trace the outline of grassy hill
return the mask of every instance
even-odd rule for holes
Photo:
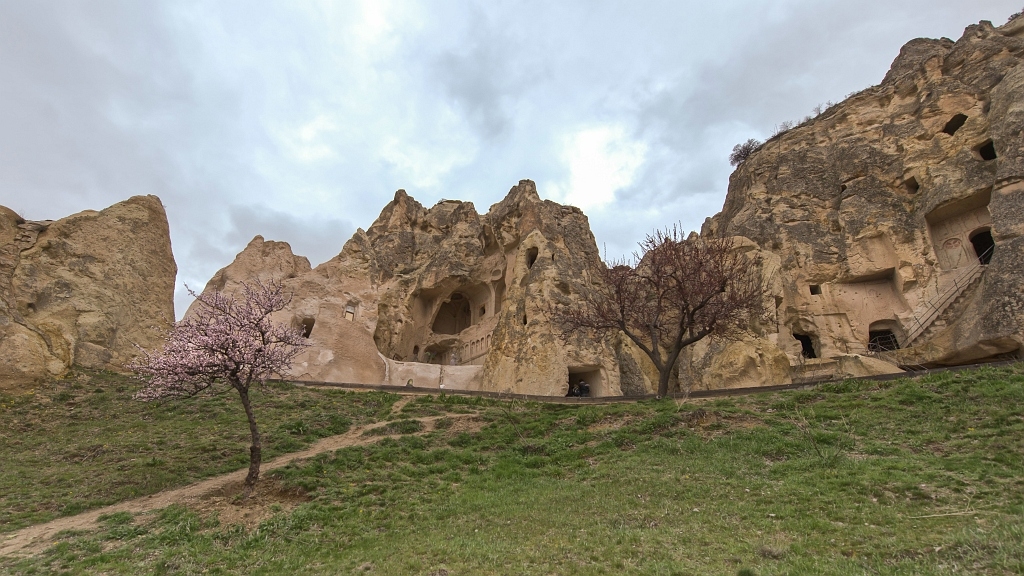
[[[370,425],[365,438],[391,434],[373,443],[345,448],[266,475],[265,514],[256,522],[239,521],[231,506],[172,506],[149,516],[109,516],[97,532],[68,534],[59,544],[34,558],[0,558],[0,570],[15,573],[482,574],[1020,574],[1024,566],[1024,365],[885,382],[844,382],[802,391],[680,404],[670,400],[628,404],[577,406],[512,403],[447,396],[416,398],[392,414],[394,395],[348,393],[275,386],[260,397],[257,416],[269,432],[268,451],[279,454],[355,426]],[[245,419],[232,397],[146,406],[129,400],[133,383],[109,374],[84,374],[28,397],[0,397],[0,453],[6,468],[0,479],[0,532],[245,466]]]

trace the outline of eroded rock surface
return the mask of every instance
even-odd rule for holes
[[[991,359],[1018,353],[1024,340],[1024,292],[1021,287],[1024,270],[1024,59],[1024,17],[997,29],[987,22],[968,27],[960,40],[914,40],[905,46],[880,85],[864,90],[809,121],[769,140],[734,171],[723,211],[706,222],[702,233],[746,237],[778,259],[777,324],[768,336],[796,368],[794,377],[825,371],[873,373],[887,368],[860,356],[874,353],[892,365],[936,365]],[[741,354],[737,366],[751,362],[752,349]]]
[[[568,343],[560,342],[546,317],[547,304],[556,298],[573,298],[602,265],[585,215],[575,208],[540,199],[533,182],[523,180],[483,216],[469,202],[443,201],[428,209],[400,190],[368,230],[358,230],[337,257],[313,269],[298,264],[287,245],[257,238],[226,268],[217,273],[206,289],[236,291],[238,280],[258,278],[282,280],[293,299],[280,318],[305,331],[311,345],[288,376],[306,380],[478,389],[564,396],[570,379],[589,381],[594,395],[620,395],[620,358],[629,357],[626,393],[645,393],[649,384],[634,358],[615,341],[597,342],[581,337]]]
[[[136,345],[154,349],[173,320],[173,294],[176,268],[172,254],[166,215],[159,199],[154,196],[137,196],[101,211],[85,211],[57,221],[27,222],[11,211],[0,206],[0,388],[17,389],[32,386],[46,378],[62,375],[72,364],[93,368],[119,370],[137,353]]]
[[[906,44],[880,85],[865,90],[766,143],[733,172],[723,211],[706,222],[702,234],[735,237],[737,249],[759,256],[769,316],[739,341],[702,341],[683,354],[675,380],[690,389],[767,385],[844,375],[865,375],[900,371],[899,366],[960,363],[1020,353],[1024,320],[1024,239],[1024,19],[1020,18],[998,29],[986,22],[968,28],[960,41],[917,39]],[[256,238],[231,265],[217,274],[206,289],[237,289],[237,281],[259,277],[282,279],[295,298],[281,317],[306,331],[312,345],[289,376],[302,379],[481,389],[552,395],[564,395],[570,381],[587,380],[596,395],[645,394],[657,377],[645,356],[620,336],[594,342],[582,334],[562,342],[545,316],[550,303],[571,301],[590,287],[602,265],[585,216],[578,209],[541,200],[532,182],[523,180],[483,216],[468,202],[443,201],[428,209],[400,190],[367,231],[359,230],[336,258],[311,270],[284,245]]]

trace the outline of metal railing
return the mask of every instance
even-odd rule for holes
[[[901,348],[909,347],[913,341],[923,334],[927,329],[946,309],[956,299],[981,275],[987,265],[981,262],[987,262],[994,247],[990,247],[969,266],[960,271],[947,286],[915,311],[915,315],[905,327],[906,340],[901,344]]]

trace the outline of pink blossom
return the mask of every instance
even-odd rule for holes
[[[245,481],[245,497],[249,495],[258,479],[261,460],[261,438],[249,398],[249,389],[253,381],[262,384],[272,374],[281,374],[289,368],[292,360],[307,345],[299,330],[289,326],[272,322],[270,318],[273,313],[284,309],[290,301],[278,282],[263,283],[258,280],[250,284],[242,283],[242,299],[219,292],[197,294],[189,289],[199,304],[196,313],[175,324],[168,334],[163,348],[156,352],[144,351],[129,367],[147,383],[134,397],[139,400],[148,401],[165,398],[193,396],[218,385],[229,385],[237,391],[246,413],[252,439],[249,472]]]
[[[269,319],[272,313],[282,310],[290,301],[279,283],[265,283],[242,284],[242,299],[219,292],[197,294],[189,289],[199,304],[196,313],[175,324],[168,334],[163,349],[152,353],[145,351],[128,367],[149,382],[134,397],[145,401],[171,397],[192,396],[219,383],[247,389],[252,382],[263,383],[269,376],[286,372],[295,356],[307,345],[299,330],[284,324],[276,324]]]

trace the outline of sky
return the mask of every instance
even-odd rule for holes
[[[357,228],[366,229],[400,188],[428,207],[445,198],[471,201],[482,214],[522,178],[536,181],[541,197],[583,208],[602,251],[610,257],[631,253],[646,233],[677,223],[692,231],[721,208],[732,169],[727,159],[735,143],[771,137],[778,125],[811,114],[814,107],[879,83],[904,42],[919,37],[958,39],[966,26],[987,19],[998,25],[1023,8],[1021,0],[724,0],[717,2],[627,0],[473,1],[109,1],[0,0],[0,203],[33,220],[56,219],[87,209],[97,210],[136,195],[156,194],[166,207],[178,271],[175,299],[179,318],[190,301],[184,285],[199,289],[256,235],[287,242],[315,266],[335,256]]]

